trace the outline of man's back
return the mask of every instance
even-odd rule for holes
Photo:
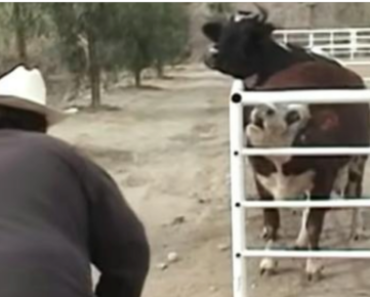
[[[97,296],[139,296],[147,270],[148,250],[144,231],[140,223],[131,210],[125,203],[114,183],[105,172],[91,162],[75,153],[71,147],[55,139],[39,133],[30,133],[8,130],[0,131],[0,284],[0,297],[26,297],[77,297],[94,296],[91,290],[90,263],[94,262],[102,272],[102,277],[97,290]],[[142,262],[130,266],[131,258],[138,256],[143,257]]]

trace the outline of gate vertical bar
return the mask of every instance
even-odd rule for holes
[[[242,255],[243,250],[246,248],[245,217],[245,210],[241,203],[245,200],[245,164],[242,152],[244,145],[243,110],[242,97],[240,93],[243,89],[243,82],[239,81],[235,81],[232,89],[230,101],[230,113],[229,117],[230,135],[230,161],[231,201],[231,214],[232,236],[232,254],[233,276],[233,297],[246,297],[247,291],[246,268],[246,259]]]

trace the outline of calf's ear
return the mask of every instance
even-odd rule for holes
[[[222,28],[222,24],[219,22],[208,22],[202,26],[202,31],[205,36],[213,42],[218,42],[220,37]]]

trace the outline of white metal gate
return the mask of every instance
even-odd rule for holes
[[[281,92],[277,91],[244,91],[242,81],[236,80],[233,84],[230,99],[230,147],[231,169],[231,197],[232,239],[233,287],[233,297],[247,297],[247,285],[246,258],[257,257],[294,258],[346,258],[359,259],[370,258],[370,250],[357,251],[304,251],[282,250],[265,250],[247,249],[246,223],[245,208],[324,208],[328,207],[333,208],[370,207],[370,200],[361,199],[321,201],[256,201],[246,200],[245,178],[245,157],[255,155],[347,155],[370,154],[370,148],[347,148],[343,147],[333,148],[274,148],[262,149],[245,147],[245,138],[243,126],[243,105],[265,104],[267,98],[269,102],[280,103],[313,103],[317,104],[334,103],[342,104],[349,103],[370,103],[370,90],[330,90],[288,91]]]

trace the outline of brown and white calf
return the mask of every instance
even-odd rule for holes
[[[251,157],[250,161],[253,167],[257,189],[262,200],[292,199],[307,193],[310,199],[328,199],[334,190],[347,197],[362,197],[362,180],[366,156],[343,156],[289,156],[267,157]],[[296,112],[301,111],[298,117],[303,123],[296,131],[289,126],[289,117],[284,118],[290,133],[287,142],[282,146],[292,146],[305,147],[368,146],[370,133],[369,112],[368,104],[328,104],[324,105],[303,105],[294,108]],[[360,89],[362,82],[361,78],[349,71],[331,64],[316,62],[306,62],[295,65],[272,76],[262,85],[258,89],[270,90],[283,89],[319,88],[319,89],[351,87]],[[298,248],[308,248],[314,250],[319,248],[319,240],[323,225],[326,209],[307,209],[303,215],[301,231],[296,243]],[[256,115],[256,110],[252,110],[246,132],[249,139],[249,145],[259,146],[276,145],[275,140],[268,144],[268,139],[261,140],[261,136],[257,133],[259,128],[263,130],[269,126],[266,122]],[[267,246],[272,247],[276,241],[280,222],[278,209],[264,210],[265,236],[267,240]],[[318,260],[308,259],[306,265],[306,272],[309,277],[318,275],[322,267]],[[262,271],[273,271],[276,266],[276,261],[272,259],[263,259],[260,267]],[[278,135],[275,127],[274,138]],[[272,114],[271,111],[264,114]]]
[[[246,135],[249,147],[291,147],[306,128],[311,117],[309,105],[301,104],[290,104],[282,105],[268,104],[255,107],[251,112],[249,122],[246,127]],[[270,196],[267,192],[276,200],[281,200],[303,196],[309,200],[313,182],[314,170],[308,170],[299,175],[291,175],[288,170],[284,172],[284,166],[299,166],[299,159],[291,162],[292,156],[271,156],[264,158],[252,157],[250,160],[253,167],[255,179],[259,189],[260,196],[266,198]],[[332,188],[332,194],[341,198],[349,196],[360,198],[362,178],[366,158],[354,156],[337,171]],[[263,231],[263,238],[267,239],[266,249],[276,246],[280,221],[277,210],[265,210],[264,215],[265,225]],[[303,212],[300,231],[294,246],[299,249],[308,248],[309,240],[306,226],[310,210],[306,208]],[[278,262],[271,258],[264,258],[260,263],[261,273],[270,273],[275,271]],[[322,266],[317,260],[307,259],[306,270],[310,277],[318,274]],[[350,238],[354,237],[359,232],[358,225],[358,209],[353,209]],[[270,172],[266,171],[269,165],[274,167]]]

